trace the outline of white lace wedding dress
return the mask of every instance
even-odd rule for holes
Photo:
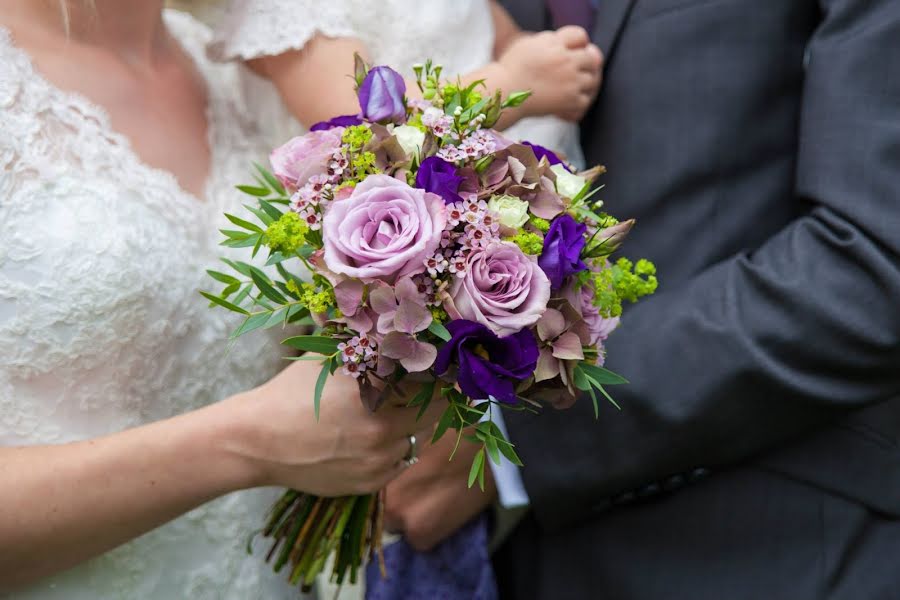
[[[444,75],[449,78],[478,69],[491,61],[494,42],[494,30],[488,0],[231,0],[210,47],[210,56],[216,60],[246,60],[302,48],[317,32],[329,37],[355,37],[364,43],[375,63],[388,65],[409,77],[413,66],[430,58],[444,66]],[[553,117],[526,118],[505,132],[511,139],[530,141],[564,153],[578,167],[584,166],[577,126]],[[307,93],[322,93],[311,88]]]
[[[183,13],[166,12],[166,23],[194,60],[209,85],[209,121],[213,168],[202,200],[182,190],[172,175],[143,164],[123,137],[112,130],[105,111],[80,96],[57,89],[37,74],[25,52],[16,48],[8,32],[0,27],[0,380],[0,445],[53,444],[94,437],[186,412],[263,382],[281,367],[279,346],[265,335],[252,335],[228,348],[227,336],[236,321],[222,309],[210,310],[197,292],[213,286],[203,270],[215,267],[223,249],[217,245],[223,210],[237,208],[243,199],[232,185],[248,180],[251,161],[262,161],[277,140],[264,139],[263,123],[253,118],[256,106],[245,98],[240,67],[211,64],[204,55],[210,31]],[[300,595],[256,555],[248,556],[244,546],[278,491],[256,490],[223,497],[93,561],[3,597],[19,600],[263,600],[296,599]]]

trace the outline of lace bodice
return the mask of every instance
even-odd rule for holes
[[[406,75],[412,73],[412,66],[429,58],[444,66],[444,74],[449,77],[470,72],[487,64],[493,59],[494,29],[488,0],[232,0],[209,48],[210,57],[220,61],[255,58],[300,49],[317,34],[333,37],[355,37],[363,42],[375,63],[389,65]],[[576,126],[553,117],[524,119],[506,132],[512,139],[525,139],[563,152],[580,167],[583,162]]]
[[[14,46],[8,32],[0,28],[0,388],[0,445],[21,445],[65,442],[102,435],[182,413],[261,383],[280,368],[279,346],[264,334],[251,336],[229,347],[226,336],[237,323],[222,310],[209,310],[197,291],[211,286],[204,269],[214,268],[223,249],[217,245],[222,212],[243,200],[232,186],[248,178],[250,161],[261,161],[277,140],[265,139],[263,124],[254,118],[243,94],[242,69],[235,65],[214,65],[204,57],[209,31],[186,15],[167,11],[166,24],[196,62],[209,85],[209,131],[213,165],[203,200],[182,190],[172,175],[141,163],[125,138],[112,130],[106,113],[82,97],[53,87],[36,72],[26,54]],[[256,556],[248,556],[244,546],[277,492],[271,489],[233,494],[208,504],[104,556],[10,596],[17,599],[64,600],[284,599],[299,597]]]

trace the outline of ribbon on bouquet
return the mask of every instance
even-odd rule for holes
[[[417,552],[403,538],[383,548],[388,578],[382,578],[377,561],[369,562],[366,575],[366,600],[458,600],[462,598],[476,600],[497,600],[498,592],[488,548],[488,514],[484,513],[471,521],[429,552]]]

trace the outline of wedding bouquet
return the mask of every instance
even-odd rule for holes
[[[326,379],[339,370],[358,379],[362,399],[374,412],[384,389],[414,382],[417,392],[409,403],[423,411],[438,394],[449,401],[433,435],[435,441],[449,431],[480,445],[471,467],[467,485],[482,484],[487,459],[521,464],[512,445],[491,418],[495,409],[535,410],[545,401],[559,408],[570,406],[583,391],[598,409],[598,394],[612,401],[604,386],[625,383],[623,378],[604,368],[604,341],[617,325],[623,301],[634,301],[656,289],[655,269],[650,262],[609,259],[634,224],[603,213],[591,187],[601,168],[577,173],[552,151],[526,142],[515,143],[493,129],[505,109],[524,103],[529,93],[483,95],[483,81],[466,86],[441,81],[441,68],[430,63],[414,67],[421,99],[407,99],[404,78],[386,66],[370,68],[357,56],[355,78],[361,112],[319,124],[271,153],[271,172],[258,166],[257,183],[238,188],[256,199],[245,217],[226,215],[238,229],[224,230],[225,246],[266,254],[257,265],[222,259],[236,274],[209,272],[226,287],[218,294],[202,293],[211,303],[246,316],[232,338],[259,329],[295,323],[314,326],[314,333],[287,338],[283,344],[323,363],[315,388],[316,415]],[[320,498],[289,490],[274,507],[262,533],[274,540],[268,556],[277,572],[288,565],[290,581],[308,588],[333,555],[335,582],[354,581],[364,557],[380,558],[383,496]]]

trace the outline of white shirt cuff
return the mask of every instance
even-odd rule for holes
[[[499,465],[492,460],[488,460],[495,482],[501,507],[505,509],[510,509],[528,506],[530,502],[521,475],[520,468],[501,454],[501,461]],[[502,410],[493,410],[492,412],[494,422],[508,440],[508,433],[503,419]],[[488,421],[488,413],[481,420]]]

